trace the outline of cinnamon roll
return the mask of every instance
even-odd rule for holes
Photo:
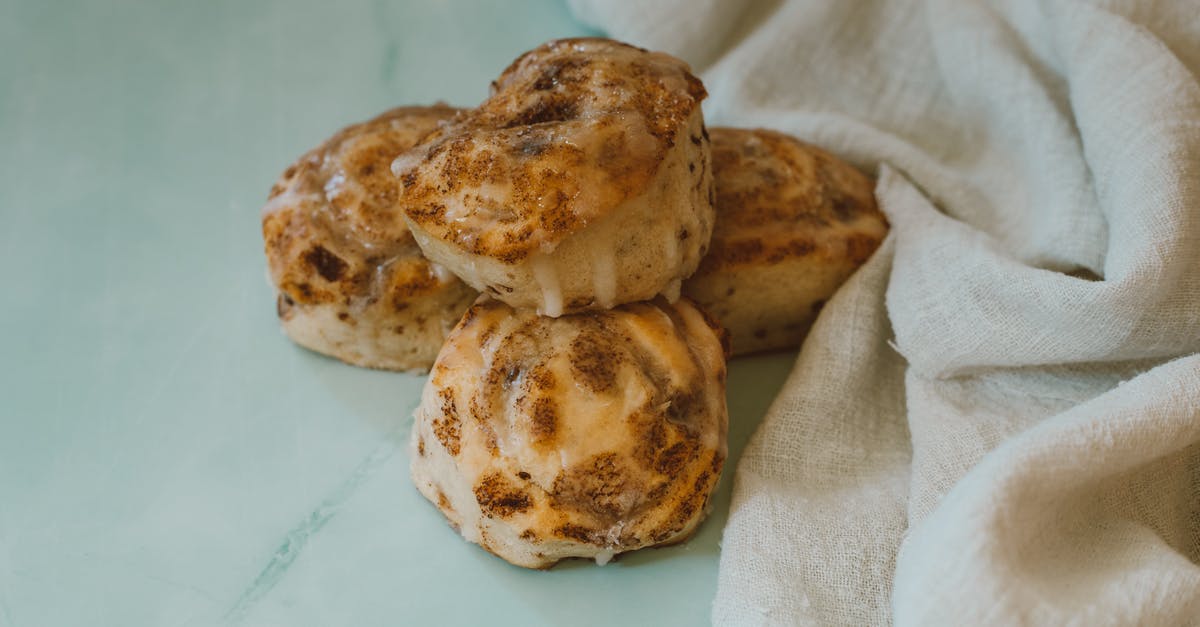
[[[263,213],[262,226],[270,277],[277,290],[277,312],[286,334],[299,345],[359,366],[406,371],[428,371],[447,333],[478,294],[440,265],[423,257],[397,206],[397,189],[389,168],[392,161],[454,115],[457,110],[444,106],[396,108],[371,120],[345,128],[291,165],[273,187]]]
[[[649,299],[661,293],[676,298],[681,281],[693,272],[707,248],[713,221],[713,196],[708,137],[699,104],[707,92],[685,63],[670,56],[603,39],[568,39],[549,42],[519,57],[493,84],[493,93],[479,108],[462,113],[392,165],[400,185],[400,199],[418,243],[428,257],[452,270],[469,284],[517,308],[535,309],[549,316]]]
[[[876,250],[889,228],[874,199],[873,181],[852,166],[822,150],[774,130],[711,128],[716,192],[716,222],[709,251],[696,273],[684,283],[684,291],[729,330],[734,355],[798,346],[826,300]]]
[[[701,522],[726,457],[725,348],[722,329],[685,298],[671,304],[662,299],[551,319],[482,296],[450,335],[433,368],[415,415],[411,472],[415,485],[465,538],[516,565],[543,569],[566,557],[592,558],[602,563],[618,553],[685,540]]]

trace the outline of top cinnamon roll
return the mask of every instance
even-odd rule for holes
[[[492,84],[492,94],[478,109],[463,112],[393,164],[409,226],[426,256],[454,271],[471,285],[517,308],[535,308],[549,317],[586,309],[602,309],[663,294],[675,298],[681,281],[694,271],[707,248],[714,218],[709,143],[699,103],[707,93],[681,60],[609,40],[589,38],[552,41],[521,56]]]

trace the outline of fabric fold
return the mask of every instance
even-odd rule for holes
[[[762,4],[569,0],[577,14],[618,39],[680,55],[698,69],[711,95],[705,113],[710,125],[763,126],[788,132],[842,156],[878,178],[876,194],[893,227],[886,243],[823,309],[787,382],[736,467],[732,510],[725,530],[713,620],[724,625],[1200,624],[1200,133],[1200,13],[1191,3],[1156,0],[863,0],[784,0]]]

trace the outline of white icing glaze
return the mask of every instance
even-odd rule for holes
[[[264,206],[262,210],[262,216],[267,216],[289,206],[300,206],[301,204],[311,202],[320,203],[324,202],[324,198],[319,194],[314,193],[300,194],[296,192],[290,186],[279,194],[269,200]]]
[[[666,267],[675,267],[678,263],[678,255],[679,255],[677,234],[674,229],[668,229],[663,232],[665,233],[663,254],[666,261]]]
[[[681,290],[681,279],[676,277],[663,289],[661,293],[670,303],[674,303],[679,299]]]
[[[604,566],[611,561],[615,554],[615,550],[611,548],[607,548],[599,551],[594,557],[595,563],[599,566]]]
[[[347,182],[344,172],[339,170],[327,180],[323,188],[327,198],[331,199],[341,193]]]
[[[542,305],[539,309],[538,314],[546,316],[556,318],[563,314],[563,299],[558,275],[553,259],[544,254],[538,254],[533,256],[531,261],[534,278],[542,293]]]
[[[436,263],[430,262],[430,267],[433,274],[440,283],[450,283],[456,279],[455,275],[443,266]]]
[[[405,173],[413,169],[423,162],[425,156],[421,151],[410,151],[403,153],[394,159],[390,166],[393,175],[400,177]],[[401,179],[401,185],[403,184]]]
[[[605,309],[612,308],[616,297],[618,281],[616,267],[615,251],[605,249],[594,251],[591,259],[592,267],[593,289],[597,305]]]
[[[475,260],[471,259],[465,269],[464,273],[465,275],[464,280],[470,285],[478,287],[482,285],[483,282],[479,272],[478,266]]]

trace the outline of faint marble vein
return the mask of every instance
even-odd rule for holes
[[[136,576],[191,592],[211,602],[216,603],[217,599],[209,592],[195,585],[145,571],[143,567],[121,558],[85,552],[77,554],[77,559],[94,562],[112,567],[116,567]],[[4,622],[0,622],[0,627],[4,626]],[[0,606],[2,606],[2,599],[0,599]]]
[[[304,519],[289,531],[266,565],[255,579],[242,593],[225,614],[224,618],[225,624],[239,624],[262,598],[268,594],[281,580],[312,537],[319,532],[353,495],[398,449],[389,439],[377,446],[333,492],[328,496]]]

